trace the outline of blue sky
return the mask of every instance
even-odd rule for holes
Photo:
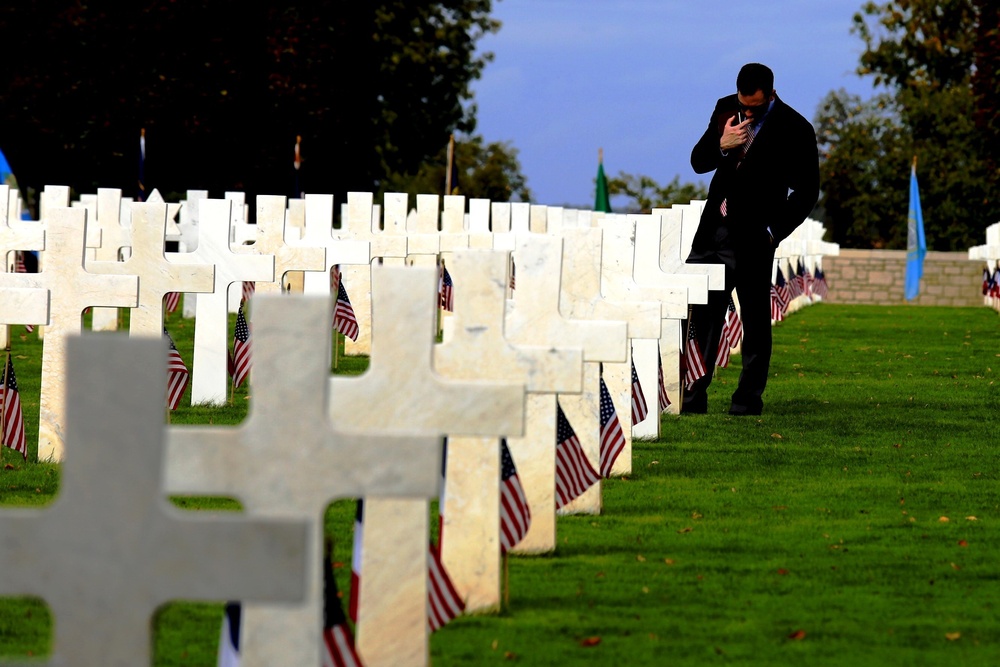
[[[698,176],[689,165],[690,150],[705,128],[717,98],[735,92],[735,76],[745,62],[762,62],[774,69],[777,94],[811,121],[821,100],[829,91],[841,88],[866,98],[874,93],[871,82],[854,74],[863,44],[849,29],[862,0],[775,0],[752,2],[709,0],[497,0],[492,14],[504,24],[498,33],[480,40],[480,51],[492,51],[496,57],[473,87],[478,111],[478,131],[487,141],[508,141],[516,148],[535,203],[592,207],[599,148],[603,148],[605,172],[610,176],[623,172],[646,175],[664,185],[679,174],[681,181],[707,182],[712,174]],[[614,199],[613,206],[623,206],[626,200]]]

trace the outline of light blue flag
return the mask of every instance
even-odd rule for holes
[[[923,263],[926,252],[926,243],[916,170],[916,161],[915,157],[911,172],[909,197],[908,220],[907,257],[905,283],[905,296],[907,300],[912,300],[918,296],[923,269]]]

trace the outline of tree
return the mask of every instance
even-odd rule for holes
[[[1000,187],[981,122],[972,83],[976,71],[983,91],[996,81],[996,69],[986,73],[975,65],[983,60],[977,45],[977,26],[983,15],[973,0],[897,0],[880,4],[868,1],[854,17],[854,30],[866,44],[857,71],[887,91],[864,103],[841,93],[831,93],[820,106],[816,121],[820,129],[822,205],[836,241],[883,247],[906,247],[906,184],[912,157],[917,155],[923,213],[929,248],[958,251],[982,242],[984,228],[1000,216]]]
[[[468,198],[483,198],[498,202],[519,201],[529,201],[532,197],[517,157],[518,151],[507,142],[492,142],[484,146],[484,139],[478,136],[456,138],[454,157],[457,177],[457,193]],[[387,192],[406,192],[413,197],[418,193],[444,193],[447,164],[447,147],[445,144],[433,158],[419,167],[415,174],[394,174],[383,183],[380,194]]]
[[[18,64],[0,73],[0,143],[21,185],[36,189],[48,184],[68,184],[78,192],[91,192],[97,187],[121,187],[129,196],[136,193],[140,128],[145,128],[147,140],[146,184],[167,193],[180,193],[189,188],[208,189],[214,197],[233,189],[254,193],[292,194],[294,137],[302,135],[301,187],[307,191],[342,193],[375,189],[388,173],[412,170],[440,149],[452,130],[473,130],[476,116],[469,87],[491,56],[474,52],[477,39],[500,28],[489,16],[492,0],[443,0],[436,2],[318,0],[309,3],[243,2],[182,3],[158,0],[114,4],[112,11],[78,0],[52,0],[42,3],[9,3],[0,9],[0,50],[5,62]]]
[[[707,195],[707,187],[702,183],[680,183],[680,177],[676,176],[671,182],[665,185],[660,185],[650,177],[643,175],[632,175],[622,171],[615,177],[608,180],[609,195],[625,195],[634,202],[634,208],[639,211],[648,212],[655,208],[663,208],[668,207],[675,203],[687,203],[694,199],[704,199]]]

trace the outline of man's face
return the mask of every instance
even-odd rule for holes
[[[737,96],[741,111],[750,119],[759,119],[767,110],[768,105],[773,98],[774,92],[766,93],[762,90],[758,90],[749,97],[738,92]]]

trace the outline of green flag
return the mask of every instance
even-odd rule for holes
[[[603,161],[599,160],[598,170],[596,180],[596,193],[594,209],[596,211],[606,212],[610,213],[611,211],[608,188],[608,184],[603,167]]]

